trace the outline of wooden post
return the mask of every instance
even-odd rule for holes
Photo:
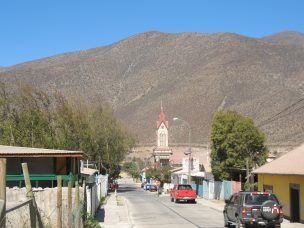
[[[72,228],[72,181],[69,181],[68,184],[68,223],[67,227],[70,228]]]
[[[6,219],[5,221],[6,215],[6,159],[0,159],[0,227],[1,227],[5,228],[6,224]]]
[[[86,182],[84,178],[83,183],[83,206],[81,210],[84,212],[82,213],[83,215],[82,221],[85,221],[87,218],[87,203],[86,188]]]
[[[26,190],[26,196],[29,198],[33,198],[34,194],[33,196],[32,188],[31,184],[30,179],[27,163],[22,163],[22,168],[25,182]]]
[[[62,178],[61,176],[57,176],[57,228],[62,228]]]
[[[80,228],[80,213],[79,198],[79,185],[77,180],[75,183],[75,207],[76,211],[75,226],[76,228]]]
[[[33,201],[34,196],[32,191],[32,187],[31,185],[29,173],[27,163],[22,163],[22,167],[24,178],[26,189],[26,197],[32,200],[29,204],[30,217],[30,221],[31,227],[32,228],[36,227],[36,218],[34,206]]]

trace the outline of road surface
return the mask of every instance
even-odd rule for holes
[[[156,192],[149,192],[145,191],[134,184],[120,184],[118,193],[127,199],[127,203],[129,216],[133,228],[146,228],[150,227],[157,228],[163,227],[164,228],[179,228],[177,227],[187,228],[198,227],[211,228],[223,227],[223,217],[222,213],[211,208],[198,204],[182,203],[173,203],[168,196],[163,196],[157,197]]]

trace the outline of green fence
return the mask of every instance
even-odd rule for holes
[[[77,178],[78,180],[78,175],[65,175],[47,174],[31,174],[30,177],[33,187],[38,187],[39,185],[39,181],[50,181],[51,185],[50,187],[54,187],[54,181],[57,181],[57,176],[62,176],[63,186],[66,186],[69,181],[70,181],[74,182]],[[22,175],[6,175],[6,180],[8,183],[11,182],[17,182],[19,183],[19,187],[21,187],[24,182],[24,176]]]

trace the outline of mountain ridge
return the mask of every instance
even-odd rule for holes
[[[299,45],[292,45],[284,43],[274,43],[269,40],[252,38],[232,33],[217,33],[213,34],[197,33],[183,33],[175,34],[156,32],[149,32],[135,35],[107,46],[58,55],[5,68],[4,72],[0,70],[0,80],[13,85],[20,83],[28,84],[50,92],[57,90],[61,91],[67,96],[73,98],[80,97],[85,100],[94,98],[107,101],[113,106],[116,116],[137,136],[140,143],[150,143],[155,141],[155,122],[160,111],[160,103],[163,101],[165,111],[170,121],[175,115],[188,121],[193,129],[193,141],[197,143],[208,142],[210,133],[210,125],[214,112],[220,109],[229,110],[235,110],[254,119],[257,124],[279,112],[303,96],[304,90],[304,68],[302,64],[304,60],[304,48]],[[304,117],[297,111],[282,119],[260,127],[266,133],[269,143],[289,143],[300,144],[304,135],[303,129],[299,123],[304,123]],[[187,130],[184,126],[171,121],[170,142],[185,142]]]

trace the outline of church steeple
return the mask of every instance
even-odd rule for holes
[[[169,124],[165,114],[163,111],[163,107],[162,102],[161,100],[161,111],[159,115],[159,118],[156,123],[156,129],[157,143],[157,147],[164,147],[162,148],[168,147],[168,132]]]

